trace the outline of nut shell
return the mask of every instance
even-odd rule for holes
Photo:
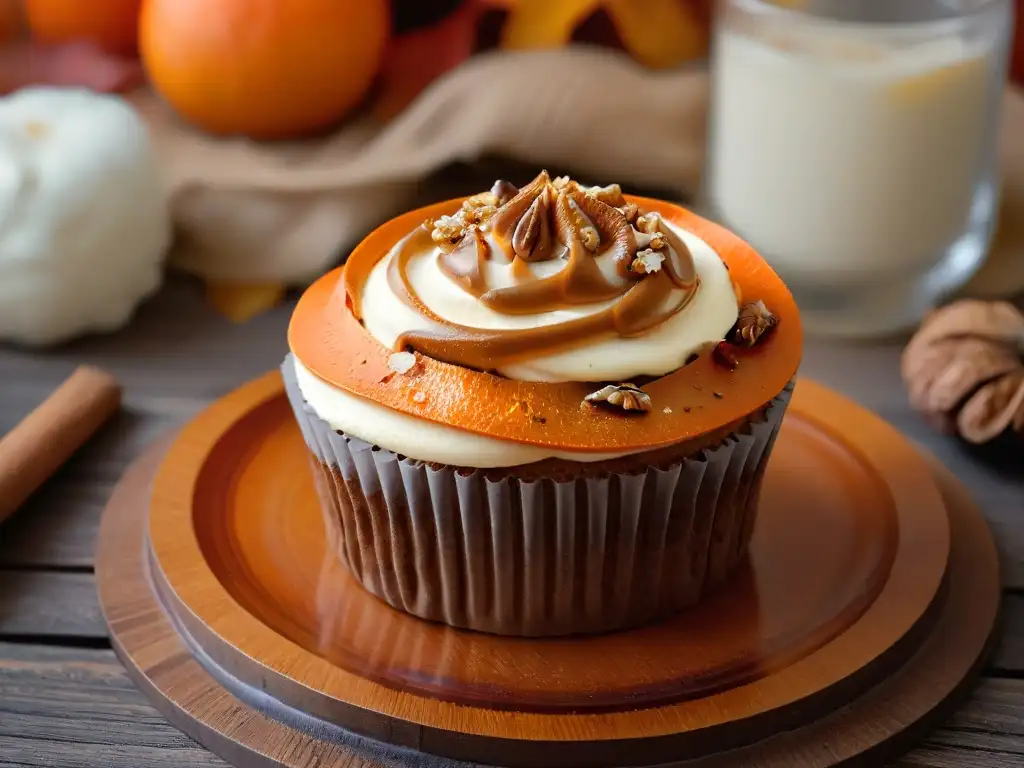
[[[1024,435],[1024,315],[1010,303],[964,300],[933,312],[926,320],[904,351],[901,362],[902,372],[913,406],[944,431],[960,434],[967,441],[978,444],[988,442],[1010,429]]]

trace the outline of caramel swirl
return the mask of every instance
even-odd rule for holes
[[[515,188],[500,182],[489,192],[468,199],[458,213],[418,227],[396,246],[386,272],[388,287],[400,300],[435,326],[430,330],[411,330],[398,337],[396,348],[412,348],[431,358],[480,370],[493,370],[522,360],[539,357],[615,335],[625,338],[640,336],[684,309],[696,294],[700,282],[688,246],[655,214],[641,215],[636,206],[626,201],[618,187],[586,188],[566,179],[551,180],[546,172],[509,198]],[[443,319],[425,304],[409,277],[409,266],[414,257],[436,250],[437,268],[464,291],[492,311],[508,315],[535,315],[599,303],[611,304],[587,315],[563,322],[522,329],[490,329],[465,326]],[[488,261],[509,265],[512,285],[494,286],[488,281]],[[358,318],[360,278],[345,276],[350,303]],[[555,260],[565,262],[556,272],[538,275],[530,265]],[[608,262],[604,269],[597,259]]]

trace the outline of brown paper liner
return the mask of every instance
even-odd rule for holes
[[[282,367],[289,399],[310,450],[329,537],[344,565],[367,590],[395,608],[429,620],[502,635],[544,636],[611,631],[645,623],[692,605],[725,579],[745,555],[752,532],[764,470],[793,388],[789,385],[758,418],[753,418],[715,447],[660,467],[638,466],[636,472],[567,480],[492,479],[482,470],[433,465],[407,458],[334,430],[304,402],[296,382],[291,355]]]

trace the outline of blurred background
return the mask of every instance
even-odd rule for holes
[[[733,227],[767,253],[820,331],[854,336],[908,329],[938,300],[977,274],[997,219],[990,150],[999,140],[1003,83],[1024,78],[1024,35],[1007,20],[1021,0],[974,3],[914,0],[922,18],[968,16],[945,40],[969,46],[991,33],[978,80],[970,80],[971,52],[934,62],[913,50],[912,71],[896,85],[917,95],[899,113],[870,100],[859,107],[863,125],[893,125],[851,140],[833,129],[847,118],[817,93],[836,92],[836,80],[771,91],[818,64],[770,77],[757,65],[754,78],[719,80],[717,72],[743,72],[736,55],[708,66],[715,39],[726,27],[756,42],[771,32],[770,8],[786,13],[785,25],[835,14],[836,3],[795,0],[335,0],[0,0],[0,122],[7,156],[20,156],[21,176],[34,172],[43,148],[93,160],[61,163],[52,199],[33,197],[45,220],[95,218],[95,242],[117,239],[124,263],[146,266],[133,287],[104,289],[94,276],[96,303],[110,307],[106,293],[123,293],[124,310],[99,319],[45,318],[23,280],[0,287],[0,338],[42,344],[125,322],[142,294],[152,291],[154,265],[199,277],[213,305],[232,319],[246,320],[335,265],[360,237],[391,216],[418,204],[483,189],[500,173],[522,183],[541,167],[576,178],[685,201]],[[773,222],[815,218],[825,233],[872,228],[876,210],[849,205],[854,194],[902,222],[954,221],[948,230],[930,225],[932,239],[848,240],[853,251],[875,250],[862,278],[832,267],[858,261],[842,252],[830,260],[818,240],[782,237],[745,210],[745,198]],[[916,187],[931,183],[913,163],[936,165],[920,152],[879,151],[901,135],[916,135],[938,120],[949,124],[924,142],[938,159],[958,156],[951,143],[962,137],[963,180],[949,180],[950,199],[915,209]],[[979,296],[1024,287],[1019,258],[975,281]],[[838,26],[889,8],[894,4],[851,0]],[[41,253],[55,244],[29,219],[20,201],[22,235]],[[799,190],[759,158],[776,157],[783,168],[814,167]],[[734,94],[749,111],[709,122],[709,105],[737,103],[713,93]],[[844,222],[812,213],[801,196],[849,212]],[[719,162],[709,187],[705,165],[717,143],[740,175]],[[852,158],[850,167],[809,160],[810,143],[829,155]],[[922,250],[900,261],[904,273],[892,275],[886,249]],[[867,155],[886,157],[884,167],[848,180]],[[960,7],[991,6],[989,33]],[[75,188],[114,188],[86,205]],[[0,232],[0,278],[14,240]],[[10,206],[24,184],[8,172]],[[832,289],[853,281],[862,287],[855,297]],[[877,297],[879,283],[901,287],[884,300]],[[965,128],[954,116],[965,111],[980,117]],[[60,248],[84,248],[88,239],[79,234]],[[849,190],[888,188],[888,197]],[[49,131],[52,120],[77,127]],[[736,178],[747,198],[724,183]],[[80,263],[104,263],[95,253]]]

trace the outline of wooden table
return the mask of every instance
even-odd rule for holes
[[[245,380],[278,366],[286,350],[284,333],[291,306],[283,306],[242,326],[231,325],[206,307],[196,284],[175,279],[141,311],[131,326],[116,335],[86,340],[44,355],[0,348],[0,433],[4,432],[67,376],[77,363],[90,362],[113,371],[125,387],[124,411],[0,530],[0,765],[90,768],[161,768],[175,766],[224,766],[223,762],[169,726],[134,688],[110,649],[97,601],[93,571],[93,551],[101,511],[121,473],[145,446]],[[802,372],[858,400],[931,450],[970,487],[990,522],[1003,556],[1005,607],[1001,643],[968,703],[918,750],[897,764],[902,768],[1008,768],[1024,765],[1024,463],[1019,454],[973,451],[937,435],[910,410],[898,373],[899,343],[864,345],[810,342]]]

